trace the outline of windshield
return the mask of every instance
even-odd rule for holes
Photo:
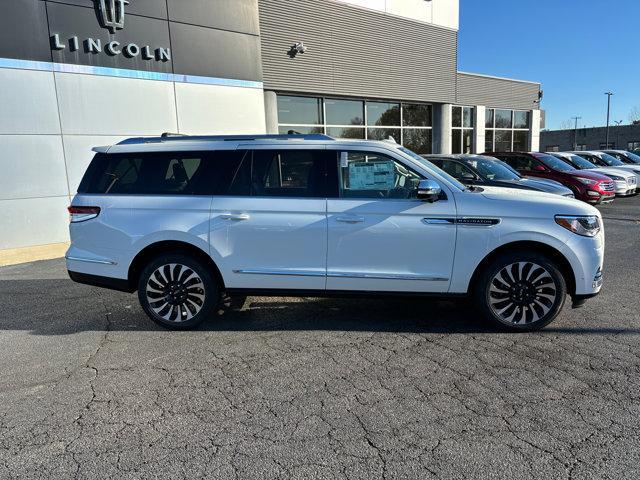
[[[506,180],[511,181],[520,179],[520,175],[516,173],[499,160],[491,160],[481,157],[476,157],[472,159],[468,158],[464,161],[477,171],[484,178],[491,180]]]
[[[625,156],[629,159],[635,163],[640,163],[640,155],[637,154],[632,152],[625,152]]]
[[[605,153],[601,153],[599,157],[601,160],[609,166],[623,166],[626,164],[625,163],[611,155]]]
[[[408,149],[404,147],[398,147],[399,150],[413,159],[426,166],[430,169],[435,169],[438,173],[440,175],[450,182],[453,185],[463,191],[468,190],[465,186],[453,177],[423,157]]]
[[[540,160],[548,167],[554,170],[562,171],[566,171],[575,170],[573,166],[568,163],[553,156],[544,154],[536,154],[535,157]]]
[[[594,168],[594,164],[582,157],[577,155],[570,155],[569,157],[569,161],[576,167],[580,169],[590,169]]]

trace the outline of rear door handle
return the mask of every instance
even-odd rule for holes
[[[336,217],[336,221],[341,223],[345,223],[352,224],[362,223],[365,221],[364,217],[358,216],[338,216],[340,217]]]
[[[225,220],[232,220],[239,221],[248,220],[250,219],[250,215],[245,213],[237,214],[227,213],[225,214],[221,214],[220,217]]]

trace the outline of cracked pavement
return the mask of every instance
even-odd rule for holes
[[[62,260],[0,268],[0,363],[0,478],[93,478],[356,479],[360,478],[471,479],[638,479],[640,470],[640,196],[602,207],[608,235],[604,293],[576,311],[568,307],[546,331],[528,334],[497,333],[488,329],[464,303],[420,300],[249,298],[243,311],[223,314],[195,332],[168,332],[153,325],[142,312],[135,296],[75,284],[68,280]]]

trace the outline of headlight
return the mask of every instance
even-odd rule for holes
[[[608,174],[605,175],[615,181],[623,181],[624,179],[624,178],[619,176]]]
[[[582,183],[586,185],[590,185],[592,186],[597,184],[598,182],[598,181],[585,178],[577,177],[573,177],[577,180]]]
[[[596,236],[600,231],[601,227],[599,218],[596,216],[575,216],[555,215],[555,222],[559,225],[581,236],[592,237]]]

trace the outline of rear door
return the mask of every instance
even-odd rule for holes
[[[447,198],[430,204],[415,198],[416,188],[422,176],[398,159],[390,156],[383,149],[346,150],[328,146],[333,155],[333,172],[329,171],[329,177],[338,183],[338,191],[334,198],[329,198],[327,203],[328,219],[327,289],[397,292],[447,292],[449,287],[456,240],[456,210],[453,195],[443,184]]]
[[[284,147],[275,149],[268,146],[239,152],[239,156],[226,174],[228,188],[219,190],[212,203],[210,227],[211,254],[218,265],[228,288],[314,290],[325,290],[327,242],[326,204],[326,152],[323,147],[314,150]]]

